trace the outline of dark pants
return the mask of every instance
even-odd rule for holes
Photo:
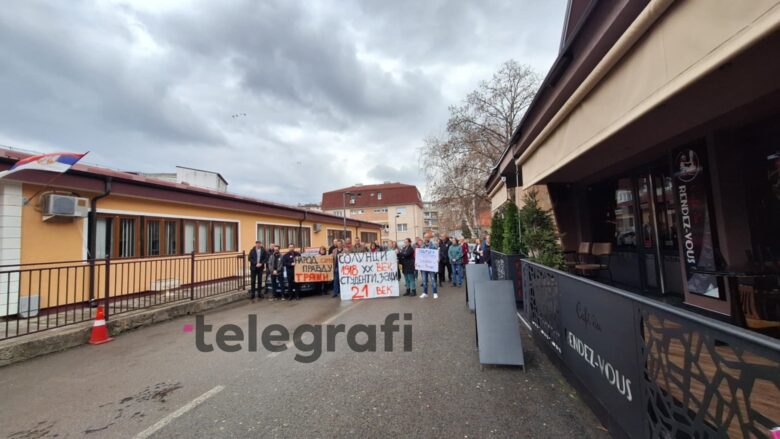
[[[258,297],[262,297],[264,293],[262,290],[263,272],[263,268],[252,267],[250,268],[251,284],[250,297],[254,299],[257,294]]]
[[[280,274],[274,275],[272,273],[271,278],[271,284],[273,296],[276,298],[280,298],[283,292],[281,289],[280,280]]]
[[[452,268],[451,264],[447,261],[439,261],[439,268],[438,273],[439,283],[443,283],[444,281],[448,279],[452,282]],[[445,269],[447,272],[447,276],[445,279]]]
[[[294,275],[294,266],[285,266],[284,268],[286,273],[287,281],[287,293],[289,298],[293,298],[293,297],[297,298],[298,296]]]

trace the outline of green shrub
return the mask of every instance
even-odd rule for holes
[[[503,253],[503,238],[504,228],[502,214],[498,211],[496,211],[493,216],[491,224],[491,250]]]
[[[518,208],[512,201],[506,205],[504,212],[503,225],[503,231],[504,231],[502,248],[506,254],[518,254],[522,252],[522,248],[520,242],[520,233],[518,219]]]
[[[565,260],[554,225],[551,213],[539,207],[538,194],[535,190],[528,190],[523,197],[524,207],[519,211],[522,237],[522,246],[527,252],[530,260],[557,269],[565,269]]]

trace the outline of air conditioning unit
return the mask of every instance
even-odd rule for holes
[[[87,217],[89,210],[89,200],[86,198],[81,198],[67,195],[51,194],[45,194],[42,198],[42,209],[45,219],[55,217]]]
[[[322,228],[322,225],[319,223],[315,223],[313,226],[314,232],[317,233],[321,232]]]

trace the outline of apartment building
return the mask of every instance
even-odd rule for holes
[[[381,184],[369,185],[357,184],[349,187],[323,193],[321,206],[323,212],[351,219],[382,224],[381,234],[371,231],[362,232],[360,237],[362,241],[371,242],[379,239],[384,243],[403,240],[407,238],[413,239],[428,230],[425,225],[424,206],[420,193],[416,186],[397,182],[385,182]],[[337,228],[333,229],[329,228],[327,234],[329,243],[332,239],[345,237],[354,238],[347,230],[346,236],[342,230]]]

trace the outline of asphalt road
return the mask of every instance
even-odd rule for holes
[[[403,335],[394,334],[394,352],[385,352],[382,332],[377,332],[377,352],[352,352],[343,333],[336,337],[335,352],[324,352],[318,360],[308,364],[294,360],[296,354],[309,355],[292,346],[282,353],[271,353],[261,346],[256,352],[248,352],[246,338],[241,352],[200,352],[195,345],[195,334],[183,329],[196,321],[194,315],[127,333],[107,345],[85,346],[0,369],[0,437],[14,438],[225,437],[462,437],[580,437],[608,437],[596,419],[522,328],[528,371],[507,367],[480,367],[474,341],[473,317],[465,306],[463,289],[444,288],[438,300],[413,298],[380,299],[351,303],[325,297],[313,297],[294,302],[244,302],[207,313],[204,320],[214,328],[203,340],[214,345],[215,331],[222,324],[236,324],[246,331],[249,314],[257,314],[259,332],[272,323],[281,323],[292,331],[303,324],[381,325],[389,313],[412,313],[412,352],[403,352]],[[358,336],[357,342],[365,342],[366,336]]]

